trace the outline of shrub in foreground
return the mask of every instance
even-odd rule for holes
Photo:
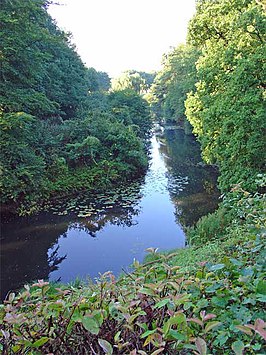
[[[12,292],[0,308],[0,346],[3,354],[127,354],[131,355],[184,354],[265,354],[266,326],[266,314],[264,306],[266,299],[265,264],[265,212],[263,208],[264,197],[258,194],[252,196],[243,191],[243,197],[237,199],[231,208],[235,210],[235,218],[219,240],[211,241],[200,247],[192,247],[169,254],[156,254],[154,248],[148,249],[153,255],[153,260],[141,264],[134,262],[134,272],[126,273],[118,279],[110,272],[103,274],[95,284],[77,286],[50,284],[41,280],[31,286],[27,285],[17,296]]]

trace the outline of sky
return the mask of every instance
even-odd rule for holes
[[[105,71],[112,77],[116,77],[123,71],[132,69],[149,72],[159,70],[163,53],[168,53],[171,47],[175,47],[181,43],[185,43],[188,23],[195,11],[195,0],[57,0],[58,5],[50,5],[49,10],[50,15],[54,18],[61,29],[72,33],[72,41],[76,46],[76,50],[87,67],[93,67],[98,71]]]

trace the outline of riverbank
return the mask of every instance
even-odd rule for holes
[[[40,280],[31,286],[26,286],[19,295],[10,294],[9,298],[1,308],[2,347],[5,354],[14,353],[22,354],[26,352],[30,354],[51,352],[64,353],[112,354],[157,354],[161,353],[174,354],[186,354],[192,351],[201,354],[220,354],[223,348],[223,354],[259,354],[264,352],[263,343],[265,336],[265,312],[263,308],[266,294],[264,277],[265,273],[265,213],[264,209],[265,196],[257,194],[252,196],[245,191],[237,191],[223,204],[230,203],[230,222],[207,242],[199,246],[201,235],[210,221],[210,216],[200,221],[193,232],[194,240],[189,248],[164,254],[157,254],[153,248],[149,249],[151,256],[144,265],[134,261],[134,271],[117,279],[111,272],[104,273],[96,284],[57,285]]]
[[[76,169],[65,172],[63,174],[52,181],[47,182],[45,189],[39,197],[34,201],[30,200],[21,204],[19,200],[17,203],[13,202],[6,204],[5,203],[1,204],[1,209],[0,213],[2,218],[19,215],[17,216],[35,215],[42,211],[47,210],[48,206],[51,206],[55,204],[60,204],[65,200],[72,200],[75,196],[79,195],[83,192],[90,195],[105,193],[116,188],[122,184],[128,184],[137,180],[144,176],[148,166],[148,159],[143,156],[143,166],[138,170],[133,170],[131,166],[117,162],[109,161],[102,162],[96,166]]]
[[[78,278],[83,279],[98,277],[99,274],[111,269],[116,276],[121,273],[122,268],[128,268],[134,258],[142,262],[146,254],[145,249],[152,246],[160,249],[160,251],[185,247],[185,238],[184,228],[195,223],[200,217],[214,211],[218,204],[219,192],[216,188],[216,172],[196,165],[201,161],[200,148],[193,138],[185,136],[183,131],[176,130],[166,132],[163,142],[155,134],[151,140],[149,155],[150,159],[150,166],[144,178],[124,185],[121,177],[119,186],[113,186],[103,193],[83,192],[72,197],[56,200],[48,206],[46,211],[31,216],[15,217],[6,220],[2,219],[1,262],[3,273],[1,283],[1,299],[5,298],[7,292],[20,289],[24,284],[39,279],[54,281],[59,279],[66,284]]]

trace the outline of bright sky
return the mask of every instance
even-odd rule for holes
[[[188,22],[194,14],[195,8],[195,0],[56,0],[61,5],[50,5],[49,14],[56,20],[59,27],[66,31],[70,31],[73,36],[73,41],[76,45],[77,51],[86,65],[100,71],[105,71],[112,77],[118,76],[123,71],[130,69],[149,72],[159,69],[163,53],[167,53],[171,47],[185,42]]]

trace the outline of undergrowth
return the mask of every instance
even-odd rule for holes
[[[95,283],[71,285],[55,286],[41,280],[32,285],[28,285],[17,295],[11,293],[0,309],[1,329],[1,345],[3,354],[127,354],[131,355],[184,354],[265,354],[266,327],[264,306],[266,299],[265,264],[265,196],[257,194],[253,196],[243,191],[237,191],[226,202],[234,216],[218,239],[213,238],[204,245],[195,244],[188,248],[166,254],[158,254],[150,247],[151,257],[143,264],[134,261],[134,271],[117,279],[110,271],[104,274]]]

